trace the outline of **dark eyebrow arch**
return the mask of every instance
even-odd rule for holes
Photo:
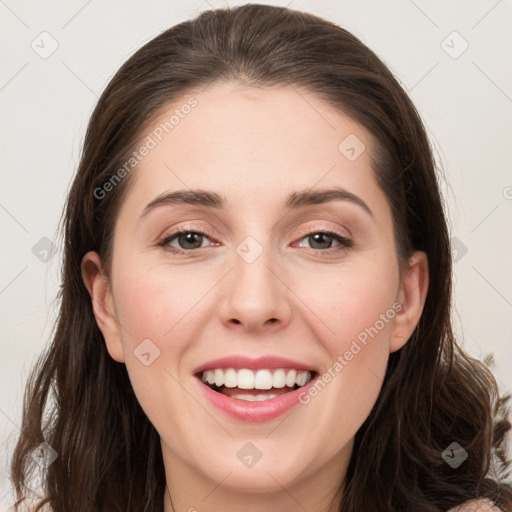
[[[314,190],[306,190],[294,192],[287,198],[284,206],[288,209],[294,209],[306,206],[325,203],[338,200],[339,201],[348,201],[362,208],[368,214],[373,217],[373,213],[367,204],[358,196],[341,187],[335,187],[331,188]]]
[[[224,197],[214,192],[199,190],[179,190],[177,191],[163,194],[157,197],[148,204],[144,209],[140,217],[141,218],[147,215],[150,211],[159,206],[170,204],[183,204],[196,205],[218,209],[222,209],[226,203],[226,201]]]
[[[348,201],[360,207],[372,217],[373,213],[366,203],[358,196],[340,187],[334,187],[325,189],[295,191],[289,195],[284,204],[284,208],[289,209],[296,209],[311,205],[320,204],[338,200]],[[158,206],[170,204],[180,204],[197,205],[217,209],[223,209],[227,203],[225,197],[217,193],[204,190],[197,189],[195,190],[180,190],[160,195],[150,202],[144,209],[140,217],[144,217],[152,210]]]

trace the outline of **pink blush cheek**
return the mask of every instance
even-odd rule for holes
[[[374,285],[363,283],[338,282],[327,288],[323,287],[323,292],[308,297],[308,305],[329,327],[331,341],[339,351],[367,329],[372,328],[378,321],[378,331],[385,331],[391,321],[391,315],[387,315],[389,322],[382,326],[379,321],[380,315],[385,315],[393,303],[393,296],[389,289],[380,289]]]
[[[123,338],[128,338],[131,345],[136,345],[146,338],[152,339],[159,346],[171,337],[173,333],[183,327],[178,322],[186,312],[185,308],[188,301],[185,295],[178,293],[174,287],[164,286],[155,279],[142,278],[138,280],[126,280],[116,290],[115,303],[119,321],[123,327],[122,332]]]

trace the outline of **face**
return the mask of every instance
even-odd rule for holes
[[[102,264],[94,252],[83,259],[84,278],[94,301],[95,314],[112,358],[125,363],[138,400],[160,435],[169,487],[204,489],[204,497],[223,479],[222,492],[279,493],[285,487],[308,499],[327,483],[338,485],[349,461],[354,436],[377,401],[390,352],[403,347],[419,319],[425,296],[425,255],[416,252],[403,275],[399,273],[390,207],[369,166],[373,140],[367,129],[313,94],[296,88],[256,89],[234,84],[218,83],[168,106],[145,133],[157,143],[135,168],[115,226],[111,271],[108,281],[90,269]],[[219,204],[202,200],[194,204],[168,194],[198,190],[212,194]],[[178,108],[182,115],[168,134],[160,128]],[[201,381],[201,369],[211,369],[210,378],[220,385],[215,391]],[[312,379],[298,389],[292,371],[301,379]],[[192,96],[196,99],[192,109],[182,108]],[[257,395],[266,400],[251,401]]]

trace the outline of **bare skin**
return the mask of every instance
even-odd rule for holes
[[[401,275],[394,242],[391,212],[386,197],[375,181],[369,159],[373,141],[369,132],[351,118],[307,92],[290,87],[263,90],[230,83],[219,83],[193,94],[199,104],[137,165],[115,227],[111,276],[104,276],[99,255],[90,251],[82,262],[83,278],[93,300],[94,313],[112,359],[126,364],[137,398],[160,435],[167,480],[164,511],[211,512],[330,511],[329,502],[345,476],[355,436],[377,400],[390,353],[404,347],[421,315],[428,287],[428,265],[425,253],[415,252]],[[296,405],[288,414],[271,421],[250,424],[226,416],[203,397],[193,370],[204,362],[233,354],[282,356],[313,365],[324,375],[341,356],[347,363],[309,403]],[[162,194],[190,188],[216,192],[227,199],[223,210],[197,205],[164,204],[153,208],[141,218],[146,205]],[[289,209],[282,206],[292,192],[336,187],[345,189],[362,200],[372,212],[348,199]],[[159,348],[161,354],[146,367],[133,352],[145,338]],[[351,133],[367,147],[353,162],[337,147]],[[256,260],[248,264],[235,249],[250,235],[263,250]],[[195,235],[199,248],[191,249],[178,234],[164,246],[158,244],[180,226],[193,233],[208,231],[208,236]],[[248,469],[236,455],[249,440],[262,454],[260,461]],[[349,361],[345,356],[363,331],[384,324]],[[181,103],[175,102],[151,125],[148,134]],[[353,243],[348,247],[329,233],[333,229]],[[324,238],[313,238],[314,233],[324,233]],[[393,304],[401,306],[390,314]],[[174,254],[172,248],[187,254]]]

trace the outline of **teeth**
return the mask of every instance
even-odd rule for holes
[[[294,386],[296,381],[297,373],[295,370],[290,370],[292,371],[289,371],[286,377],[286,386],[291,387],[293,387]]]
[[[255,389],[255,376],[253,371],[246,369],[242,369],[238,371],[238,387],[241,389]]]
[[[307,375],[303,372],[302,372],[298,374],[297,377],[296,381],[299,386],[300,387],[306,384],[307,380],[308,382]]]
[[[219,387],[223,385],[229,388],[237,387],[241,389],[255,389],[268,390],[274,388],[293,387],[297,384],[300,388],[312,379],[312,373],[308,371],[302,371],[279,369],[272,370],[266,369],[260,369],[255,371],[248,369],[244,369],[236,370],[232,368],[224,369],[217,368],[204,371],[201,377],[202,381],[211,385],[214,384]],[[258,400],[258,396],[264,396],[268,399],[268,395],[258,395],[253,399]]]
[[[224,385],[227,387],[232,388],[237,387],[238,378],[237,376],[237,372],[232,368],[228,368],[224,374]]]
[[[286,380],[285,371],[281,369],[276,369],[278,370],[275,370],[272,376],[272,387],[277,388],[281,388],[285,387],[286,383]]]
[[[214,381],[216,386],[221,386],[224,382],[224,375],[221,369],[215,369],[214,374]]]
[[[258,370],[255,375],[254,380],[254,388],[257,389],[267,390],[272,388],[273,382],[273,378],[271,372],[267,370]]]

